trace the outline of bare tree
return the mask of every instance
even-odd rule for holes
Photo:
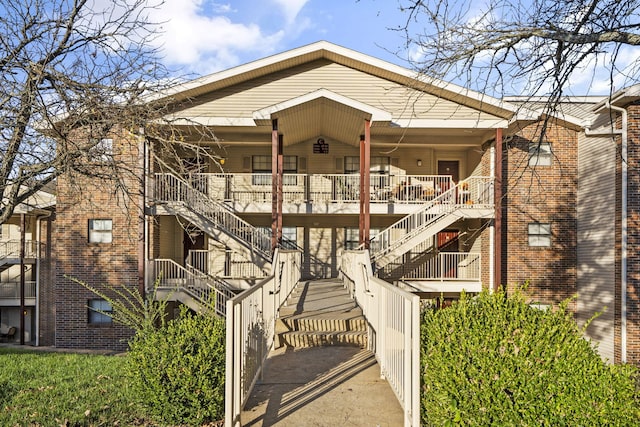
[[[602,75],[595,75],[594,69],[606,70],[610,91],[639,81],[640,71],[640,20],[640,0],[488,0],[481,2],[474,0],[399,0],[400,9],[407,13],[407,21],[396,30],[404,32],[406,43],[402,50],[411,52],[414,63],[420,70],[433,77],[457,81],[469,88],[497,97],[505,95],[545,96],[547,112],[553,112],[563,96],[571,95],[571,85],[579,81],[589,87]]]
[[[158,35],[159,25],[149,19],[150,12],[163,0],[23,0],[0,2],[0,196],[0,223],[5,222],[18,205],[49,184],[62,174],[93,177],[113,183],[124,182],[124,174],[135,174],[136,163],[113,155],[111,144],[113,135],[126,135],[136,141],[138,130],[152,118],[159,118],[170,102],[169,98],[157,95],[176,82],[168,79],[169,73],[160,63],[158,53],[152,42]],[[170,143],[180,139],[169,126],[146,127],[146,139]],[[147,134],[156,130],[155,136]]]

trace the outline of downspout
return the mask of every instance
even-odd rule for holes
[[[628,146],[628,114],[626,109],[612,105],[608,100],[604,106],[611,110],[616,111],[621,113],[622,129],[612,129],[611,131],[603,132],[592,131],[588,128],[585,128],[585,135],[590,136],[621,135],[621,282],[620,286],[621,300],[621,363],[627,363],[627,310],[628,256],[627,252],[628,242],[628,215],[627,211],[628,201],[627,186],[628,188],[628,166],[627,162]]]
[[[36,286],[35,290],[36,294],[35,323],[36,328],[35,333],[35,346],[39,347],[40,320],[40,288],[41,266],[41,256],[42,258],[40,239],[41,241],[41,220],[51,216],[52,212],[46,212],[48,213],[36,217],[36,240]]]

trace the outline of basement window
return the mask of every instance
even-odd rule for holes
[[[112,319],[111,315],[113,311],[111,304],[107,301],[103,299],[92,299],[88,301],[88,324],[106,325],[112,323]]]
[[[112,243],[112,228],[113,224],[111,219],[90,219],[88,224],[89,232],[89,243]]]
[[[551,246],[551,224],[547,223],[529,223],[528,226],[528,243],[530,247],[547,247]]]

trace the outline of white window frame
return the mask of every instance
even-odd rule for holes
[[[552,166],[552,150],[550,142],[529,142],[529,166],[537,167],[538,166]]]
[[[112,243],[113,239],[113,223],[112,219],[89,219],[88,224],[88,239],[89,243],[106,243],[104,244]]]
[[[540,223],[536,222],[534,223],[528,223],[528,243],[530,247],[551,247],[551,223]]]

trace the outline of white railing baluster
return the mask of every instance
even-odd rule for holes
[[[365,249],[356,251],[345,251],[342,256],[340,273],[345,285],[351,289],[358,304],[362,309],[370,328],[370,336],[375,342],[369,344],[375,353],[383,375],[389,383],[404,410],[405,427],[418,427],[420,423],[420,331],[419,327],[420,319],[419,297],[373,276],[369,253]]]
[[[284,303],[293,289],[300,279],[301,272],[302,256],[299,251],[290,251],[277,249],[272,264],[272,274],[256,285],[227,301],[226,337],[227,341],[226,353],[225,418],[225,427],[240,427],[242,423],[240,417],[242,409],[262,371],[265,360],[273,345],[275,329],[276,312]]]

